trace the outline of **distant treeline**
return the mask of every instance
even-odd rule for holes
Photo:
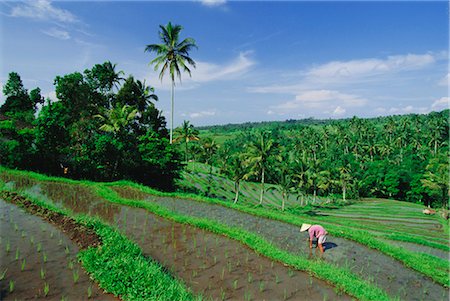
[[[9,167],[36,171],[53,175],[63,175],[79,179],[104,180],[129,179],[164,189],[173,189],[174,179],[178,177],[182,167],[180,153],[169,143],[165,120],[154,104],[158,99],[154,89],[130,75],[126,78],[122,78],[123,72],[115,70],[115,65],[105,62],[83,72],[78,72],[56,77],[54,81],[57,101],[45,100],[42,96],[39,87],[30,91],[24,88],[21,78],[16,72],[11,72],[2,90],[6,99],[0,110],[0,164]],[[37,106],[42,106],[38,113]]]
[[[202,127],[211,137],[191,144],[191,155],[194,159],[215,165],[234,179],[244,178],[277,184],[288,193],[320,195],[356,198],[361,197],[372,197],[391,198],[413,202],[422,202],[426,205],[441,206],[448,206],[449,194],[449,109],[439,112],[434,112],[424,115],[414,114],[363,119],[355,117],[350,119],[334,120],[318,120],[310,119],[293,121]],[[201,151],[206,148],[210,149],[216,136],[226,136],[230,138],[221,145],[216,145],[213,152]]]

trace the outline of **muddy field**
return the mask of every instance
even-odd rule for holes
[[[88,300],[88,298],[95,300],[119,300],[112,295],[103,293],[84,271],[78,262],[76,256],[79,250],[77,244],[73,243],[68,236],[56,227],[16,206],[0,200],[0,278],[0,300]]]
[[[86,187],[49,182],[40,184],[36,182],[22,186],[28,186],[28,191],[57,204],[76,211],[98,216],[111,224],[116,226],[141,247],[145,255],[152,257],[163,264],[173,275],[184,280],[189,287],[196,293],[219,300],[351,300],[349,296],[336,293],[334,289],[326,283],[311,277],[306,273],[293,270],[281,264],[260,256],[250,249],[233,240],[185,225],[181,225],[158,217],[144,210],[111,204],[97,197]]]
[[[345,239],[329,236],[325,246],[327,250],[322,258],[340,266],[349,268],[355,273],[365,279],[373,282],[385,290],[392,296],[407,300],[448,300],[449,294],[448,290],[425,276],[405,266],[393,258],[354,242]],[[298,227],[281,222],[262,218],[247,214],[221,206],[181,199],[151,196],[131,188],[125,188],[113,187],[122,197],[134,199],[143,199],[157,203],[179,213],[192,216],[208,218],[232,226],[237,226],[260,235],[280,248],[298,255],[313,257],[317,256],[316,251],[311,253],[306,240],[308,236],[299,232]]]

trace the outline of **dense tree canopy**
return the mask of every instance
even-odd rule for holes
[[[104,180],[129,179],[165,189],[173,189],[181,168],[181,153],[169,146],[165,119],[153,103],[158,99],[153,88],[130,76],[123,82],[123,72],[115,70],[117,65],[105,62],[83,72],[77,72],[55,77],[55,90],[58,101],[53,102],[48,99],[45,104],[38,88],[28,93],[17,73],[11,72],[3,90],[6,100],[0,109],[0,164],[10,167],[17,167],[57,175],[62,173],[64,166],[68,171],[68,176],[96,180]],[[43,104],[38,113],[37,104]]]
[[[266,183],[280,184],[280,189],[293,190],[297,193],[345,198],[370,197],[390,198],[414,202],[422,202],[426,205],[439,206],[448,206],[449,194],[448,180],[449,164],[448,147],[449,131],[449,110],[422,115],[415,114],[400,116],[392,116],[369,119],[354,118],[342,120],[313,120],[293,121],[205,127],[200,132],[200,137],[213,137],[226,139],[219,147],[227,149],[230,168],[242,169],[242,164],[235,165],[236,155],[241,154],[240,160],[247,163],[250,180],[261,182],[263,170]],[[275,148],[263,161],[261,155],[256,154],[256,146],[261,144],[261,132],[265,133],[266,140],[273,144]],[[224,154],[204,162],[213,164],[218,167],[224,165]],[[241,171],[226,171],[232,178]],[[280,155],[283,159],[280,164],[277,160]],[[255,164],[265,161],[259,165]]]

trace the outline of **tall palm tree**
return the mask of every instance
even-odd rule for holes
[[[160,30],[159,34],[162,44],[150,44],[146,46],[145,51],[148,52],[156,52],[157,57],[149,63],[156,66],[154,68],[156,71],[162,65],[159,76],[162,82],[163,77],[166,72],[170,72],[171,82],[171,118],[170,139],[170,143],[172,143],[173,133],[174,97],[175,75],[176,74],[181,82],[181,72],[180,68],[191,76],[191,71],[188,67],[189,64],[195,68],[195,61],[189,57],[190,50],[197,47],[195,40],[191,38],[187,38],[179,42],[179,35],[182,28],[180,25],[172,25],[170,21],[166,26],[160,25]]]
[[[108,61],[103,64],[103,66],[105,69],[107,76],[106,81],[107,79],[107,86],[108,90],[111,90],[114,86],[117,90],[120,82],[121,81],[125,79],[120,76],[126,74],[121,70],[116,72],[116,68],[117,64],[113,64],[109,61]]]
[[[185,160],[187,163],[188,159],[188,142],[193,141],[197,141],[201,139],[198,136],[198,132],[190,122],[185,120],[182,125],[182,126],[176,129],[175,128],[175,133],[176,137],[174,138],[174,142],[183,141],[185,144]]]
[[[263,132],[258,134],[257,140],[251,142],[248,148],[247,156],[248,164],[251,168],[250,173],[256,175],[260,176],[261,182],[260,199],[259,204],[262,205],[263,197],[265,189],[264,187],[266,171],[269,167],[269,157],[275,156],[276,146],[274,140],[270,137],[268,132]],[[277,159],[280,157],[276,155]]]
[[[240,191],[240,184],[242,180],[244,180],[247,174],[246,166],[245,165],[242,156],[235,154],[237,155],[233,155],[230,159],[230,163],[226,166],[226,172],[229,177],[234,181],[235,192],[235,196],[233,204],[236,204],[238,200]]]

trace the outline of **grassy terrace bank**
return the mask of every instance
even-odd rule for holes
[[[102,245],[98,247],[90,247],[80,251],[77,255],[84,268],[99,284],[105,291],[113,294],[123,300],[201,300],[202,296],[194,296],[184,284],[165,272],[163,267],[158,263],[144,256],[139,248],[132,242],[114,229],[95,218],[82,215],[75,215],[69,211],[58,208],[53,205],[27,194],[22,194],[25,199],[42,208],[42,212],[50,212],[69,217],[82,227],[92,228],[102,241]],[[0,180],[0,197],[7,201],[11,198],[10,190]]]
[[[362,280],[348,270],[320,261],[310,261],[304,258],[293,255],[278,249],[260,237],[237,228],[226,227],[220,224],[204,219],[192,218],[176,214],[160,206],[140,201],[134,201],[121,198],[114,192],[106,186],[91,182],[82,182],[45,176],[29,172],[13,171],[5,169],[0,169],[0,172],[5,172],[14,175],[31,177],[40,181],[52,181],[86,185],[95,189],[100,196],[112,202],[124,205],[143,208],[165,218],[170,219],[179,223],[189,224],[199,228],[206,229],[212,232],[228,236],[245,244],[259,253],[273,260],[279,261],[291,266],[296,269],[307,271],[317,277],[335,285],[337,289],[349,294],[361,300],[388,300],[390,299],[384,291],[374,285]],[[124,182],[128,185],[133,185],[140,186],[132,183]],[[150,190],[155,193],[160,193],[152,190]],[[143,190],[148,188],[141,187]]]
[[[377,250],[398,260],[407,266],[429,277],[438,283],[449,288],[449,265],[448,261],[432,256],[425,254],[412,252],[392,245],[377,239],[367,231],[360,230],[343,225],[339,225],[339,230],[336,230],[333,223],[325,222],[324,219],[318,218],[300,216],[285,212],[285,213],[276,212],[262,208],[254,208],[242,205],[210,198],[202,197],[197,195],[180,193],[163,193],[141,185],[125,181],[115,182],[107,185],[116,185],[133,187],[146,193],[158,196],[185,198],[201,202],[206,202],[231,208],[257,216],[277,220],[299,226],[303,223],[320,223],[329,228],[329,233],[334,236],[352,240],[362,244],[370,248]]]

